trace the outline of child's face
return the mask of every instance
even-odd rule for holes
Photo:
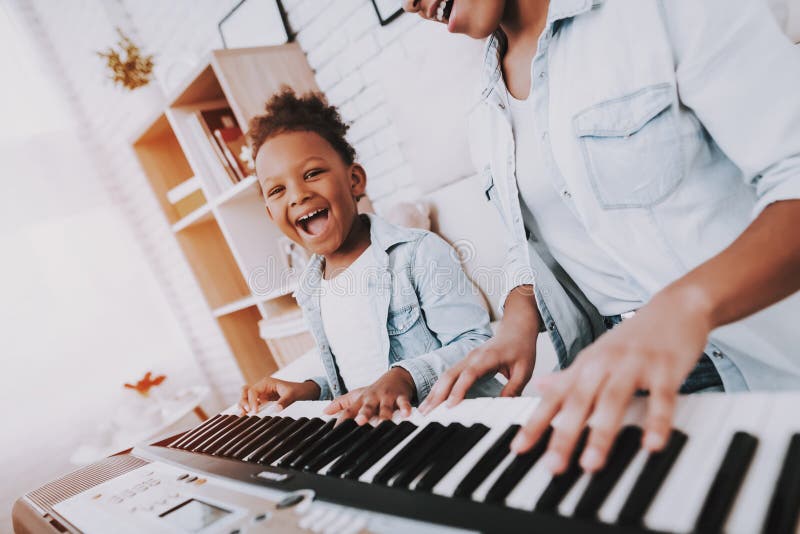
[[[356,201],[365,192],[366,174],[359,164],[346,165],[337,151],[321,136],[313,132],[300,131],[283,133],[270,138],[259,148],[256,158],[256,172],[263,191],[268,215],[285,235],[311,252],[326,256],[337,251],[345,241],[358,214]]]
[[[505,0],[403,0],[403,7],[406,11],[419,14],[423,18],[446,24],[448,29],[451,33],[461,33],[477,39],[484,39],[493,33],[499,26],[505,7]]]

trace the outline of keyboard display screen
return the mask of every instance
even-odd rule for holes
[[[232,512],[194,499],[190,499],[182,504],[164,513],[160,516],[170,523],[188,532],[197,532],[216,522]]]

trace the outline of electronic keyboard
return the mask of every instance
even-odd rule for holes
[[[243,416],[234,407],[179,435],[134,449],[124,458],[142,463],[80,491],[67,491],[64,498],[43,506],[41,493],[33,492],[17,502],[16,515],[37,516],[67,531],[106,532],[110,529],[116,532],[410,532],[666,532],[799,533],[800,491],[800,394],[711,394],[679,397],[673,431],[663,452],[649,453],[640,447],[646,398],[635,398],[604,469],[592,475],[583,473],[577,462],[588,431],[584,432],[565,473],[554,476],[538,461],[545,451],[549,432],[528,452],[518,456],[508,450],[512,438],[537,405],[538,398],[487,398],[467,400],[452,408],[441,405],[425,416],[415,410],[411,416],[357,426],[353,420],[339,421],[322,413],[328,402],[298,402],[273,415],[266,406],[259,414]]]

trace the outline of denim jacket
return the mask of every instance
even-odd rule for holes
[[[488,313],[482,305],[480,296],[464,272],[453,248],[433,232],[395,226],[374,215],[367,215],[370,223],[371,251],[379,271],[367,279],[375,314],[379,319],[381,345],[374,349],[386,357],[387,367],[402,367],[410,373],[416,387],[416,401],[422,402],[441,373],[464,357],[471,350],[491,337]],[[318,347],[326,375],[313,378],[320,388],[320,401],[347,393],[337,368],[336,361],[326,337],[320,310],[320,290],[324,258],[315,254],[301,276],[295,296]],[[498,395],[503,386],[493,378],[481,380],[471,391],[471,395]]]
[[[626,271],[622,274],[644,302],[679,277],[727,247],[769,203],[800,196],[800,50],[781,34],[763,0],[551,0],[547,22],[531,65],[533,124],[539,138],[545,176],[567,206],[584,225],[591,238]],[[518,285],[533,284],[536,302],[563,368],[570,364],[576,354],[606,330],[602,317],[548,253],[540,238],[524,228],[515,175],[515,148],[500,61],[505,38],[499,34],[489,38],[485,51],[480,99],[471,116],[471,146],[487,199],[495,205],[505,226],[507,242],[505,294]],[[800,315],[800,295],[796,294],[757,314],[713,331],[707,348],[727,390],[800,388],[800,335],[795,324]]]

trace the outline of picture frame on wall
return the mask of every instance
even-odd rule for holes
[[[400,16],[403,12],[401,0],[371,0],[377,14],[381,26],[384,26],[390,23]]]
[[[294,40],[294,35],[290,28],[286,12],[281,0],[241,0],[218,22],[218,30],[224,49],[280,45]]]

